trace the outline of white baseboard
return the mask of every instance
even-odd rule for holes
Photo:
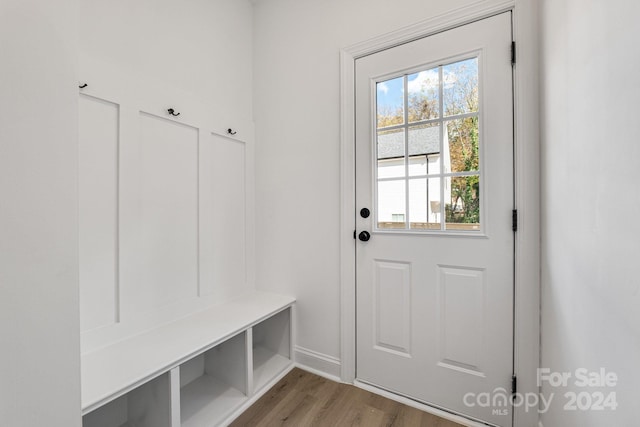
[[[351,383],[346,383],[340,379],[341,378],[326,373],[302,364],[296,363],[295,362],[295,367],[296,367],[302,370],[313,374],[327,379],[334,382],[346,384],[350,384]]]
[[[294,360],[297,366],[298,366],[302,369],[324,377],[337,382],[342,382],[340,377],[341,373],[341,364],[340,359],[298,346],[294,346]]]

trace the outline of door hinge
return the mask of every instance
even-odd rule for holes
[[[512,395],[515,395],[517,392],[517,378],[515,374],[513,376],[512,374],[511,385],[511,391]]]
[[[513,211],[512,209],[512,229],[515,233],[517,231],[518,227],[518,212],[515,208]]]
[[[516,64],[516,42],[514,41],[512,41],[511,48],[511,64],[514,65]]]
[[[353,233],[353,238],[355,241],[356,237],[356,230],[354,230]]]

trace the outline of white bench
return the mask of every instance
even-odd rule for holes
[[[293,298],[264,292],[253,292],[241,297],[89,353],[82,355],[82,407],[84,427],[117,427],[133,425],[144,427],[210,426],[223,424],[239,414],[293,367],[291,329]]]

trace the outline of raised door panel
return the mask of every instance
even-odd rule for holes
[[[141,112],[138,118],[139,138],[128,140],[131,146],[124,148],[123,170],[123,202],[126,214],[122,219],[122,316],[133,317],[197,295],[198,283],[198,149],[199,129],[181,123]]]
[[[118,164],[119,136],[119,105],[93,97],[82,95],[79,100],[79,271],[81,328],[82,332],[117,323],[119,317],[118,296]]]
[[[486,295],[484,275],[484,269],[464,267],[438,266],[440,327],[439,334],[441,353],[439,366],[465,373],[484,377],[482,370],[480,358],[484,351],[484,331],[486,315],[484,309]]]
[[[373,301],[374,305],[373,311],[374,315],[373,323],[374,333],[374,348],[381,351],[385,351],[400,355],[411,356],[411,263],[399,262],[394,262],[375,260],[375,270],[374,274],[375,288]]]

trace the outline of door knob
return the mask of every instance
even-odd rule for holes
[[[361,231],[358,236],[359,240],[365,242],[370,240],[370,233],[366,231]]]

